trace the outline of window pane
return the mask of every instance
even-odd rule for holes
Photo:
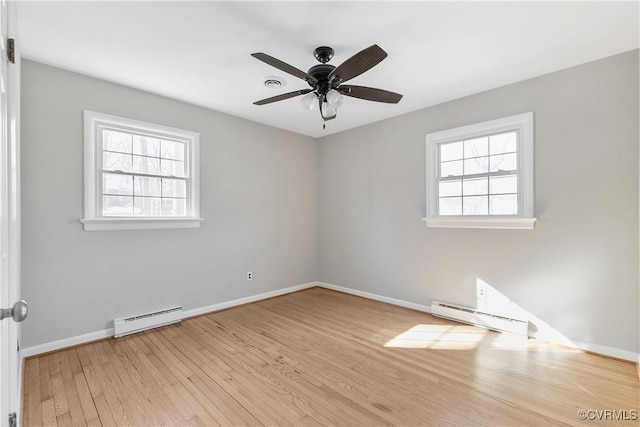
[[[517,175],[508,175],[504,176],[493,176],[489,178],[489,182],[490,192],[492,194],[517,193]]]
[[[503,133],[505,134],[494,135],[490,137],[490,155],[514,152],[517,150],[517,134],[514,130],[513,132]]]
[[[480,138],[464,141],[464,158],[468,159],[472,157],[488,156],[488,137],[482,137]]]
[[[158,198],[144,197],[134,197],[134,216],[162,216],[161,201],[162,199]]]
[[[483,178],[464,179],[463,184],[463,195],[488,195],[488,177],[481,177]]]
[[[182,180],[170,179],[162,178],[162,197],[186,198],[186,181]]]
[[[103,150],[120,152],[123,153],[131,153],[132,147],[132,141],[131,143],[132,136],[129,134],[105,129],[102,134],[103,138],[102,142]]]
[[[132,162],[131,155],[127,154],[116,153],[108,152],[103,152],[103,169],[108,170],[126,172],[131,172],[132,168]]]
[[[161,178],[146,177],[136,176],[134,180],[134,194],[137,196],[161,196]]]
[[[136,154],[153,157],[160,157],[160,140],[156,138],[152,138],[138,135],[133,135],[133,153]]]
[[[439,215],[462,215],[462,197],[453,197],[451,198],[439,198]]]
[[[490,196],[489,199],[490,199],[491,215],[516,215],[518,212],[517,195],[513,194],[514,195],[504,195]]]
[[[449,181],[439,181],[439,196],[441,197],[454,196],[458,196],[462,195],[462,184],[461,180],[453,180]]]
[[[451,162],[445,162],[441,163],[440,170],[440,177],[457,176],[461,176],[463,173],[463,161],[453,161]]]
[[[103,196],[103,216],[132,216],[133,212],[133,196]]]
[[[111,174],[107,173],[102,173],[102,191],[104,194],[119,195],[133,195],[133,177],[128,175]]]
[[[170,159],[184,161],[184,155],[186,144],[184,143],[174,141],[162,140],[161,145],[161,157],[165,159]]]
[[[463,208],[463,215],[488,215],[488,196],[473,196],[471,197],[464,197]]]
[[[457,142],[442,144],[439,145],[440,149],[440,161],[457,160],[463,158],[463,145],[462,141]]]
[[[156,158],[140,156],[132,155],[133,165],[133,172],[140,173],[156,175],[160,174],[160,159]]]
[[[171,176],[184,177],[185,175],[185,168],[184,162],[180,161],[175,161],[171,160],[161,159],[161,175]]]
[[[508,171],[517,170],[517,160],[516,153],[511,153],[513,154],[508,154],[492,156],[490,158],[490,172],[503,171]]]
[[[470,159],[464,160],[464,174],[466,175],[483,173],[487,173],[488,171],[489,157],[479,157],[481,158]]]
[[[162,199],[162,216],[186,216],[186,199]]]

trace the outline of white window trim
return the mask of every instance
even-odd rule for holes
[[[111,115],[92,111],[84,110],[84,218],[80,220],[86,231],[131,230],[165,229],[176,228],[197,228],[203,220],[199,215],[199,134],[194,132]],[[145,131],[155,134],[166,135],[167,137],[187,140],[189,145],[188,155],[189,175],[189,201],[187,217],[165,218],[107,217],[101,215],[99,197],[101,193],[100,164],[100,156],[97,156],[98,132],[104,126],[115,126],[119,128],[130,128],[137,131]]]
[[[534,172],[533,162],[534,116],[533,112],[521,114],[433,133],[426,135],[426,216],[423,220],[427,227],[478,228],[515,229],[533,229],[536,219],[534,215]],[[457,141],[509,130],[518,130],[520,135],[518,143],[518,215],[456,216],[438,216],[438,144]]]

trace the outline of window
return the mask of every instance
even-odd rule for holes
[[[200,226],[198,168],[199,137],[197,133],[85,110],[84,114],[85,148],[85,218],[81,220],[86,231],[172,228],[191,228]]]
[[[533,228],[535,220],[533,216],[533,112],[434,133],[427,134],[427,215],[424,219],[429,227],[496,228]]]

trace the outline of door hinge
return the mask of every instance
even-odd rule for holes
[[[8,60],[11,63],[15,63],[15,39],[9,37],[8,42],[8,46],[7,50]]]
[[[17,416],[16,412],[13,412],[9,414],[9,427],[17,427]]]
[[[17,352],[20,352],[20,342],[21,341],[17,340]]]

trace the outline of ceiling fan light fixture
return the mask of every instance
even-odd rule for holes
[[[318,102],[318,98],[316,94],[314,92],[310,92],[303,97],[301,98],[301,102],[305,109],[309,110],[309,111],[313,110],[315,106]]]
[[[337,90],[333,89],[332,89],[327,92],[326,97],[327,102],[337,109],[341,107],[343,103],[343,96]]]
[[[337,114],[337,108],[333,105],[331,103],[324,101],[326,102],[322,102],[321,107],[321,114],[323,119],[325,120],[329,120],[335,118]]]

